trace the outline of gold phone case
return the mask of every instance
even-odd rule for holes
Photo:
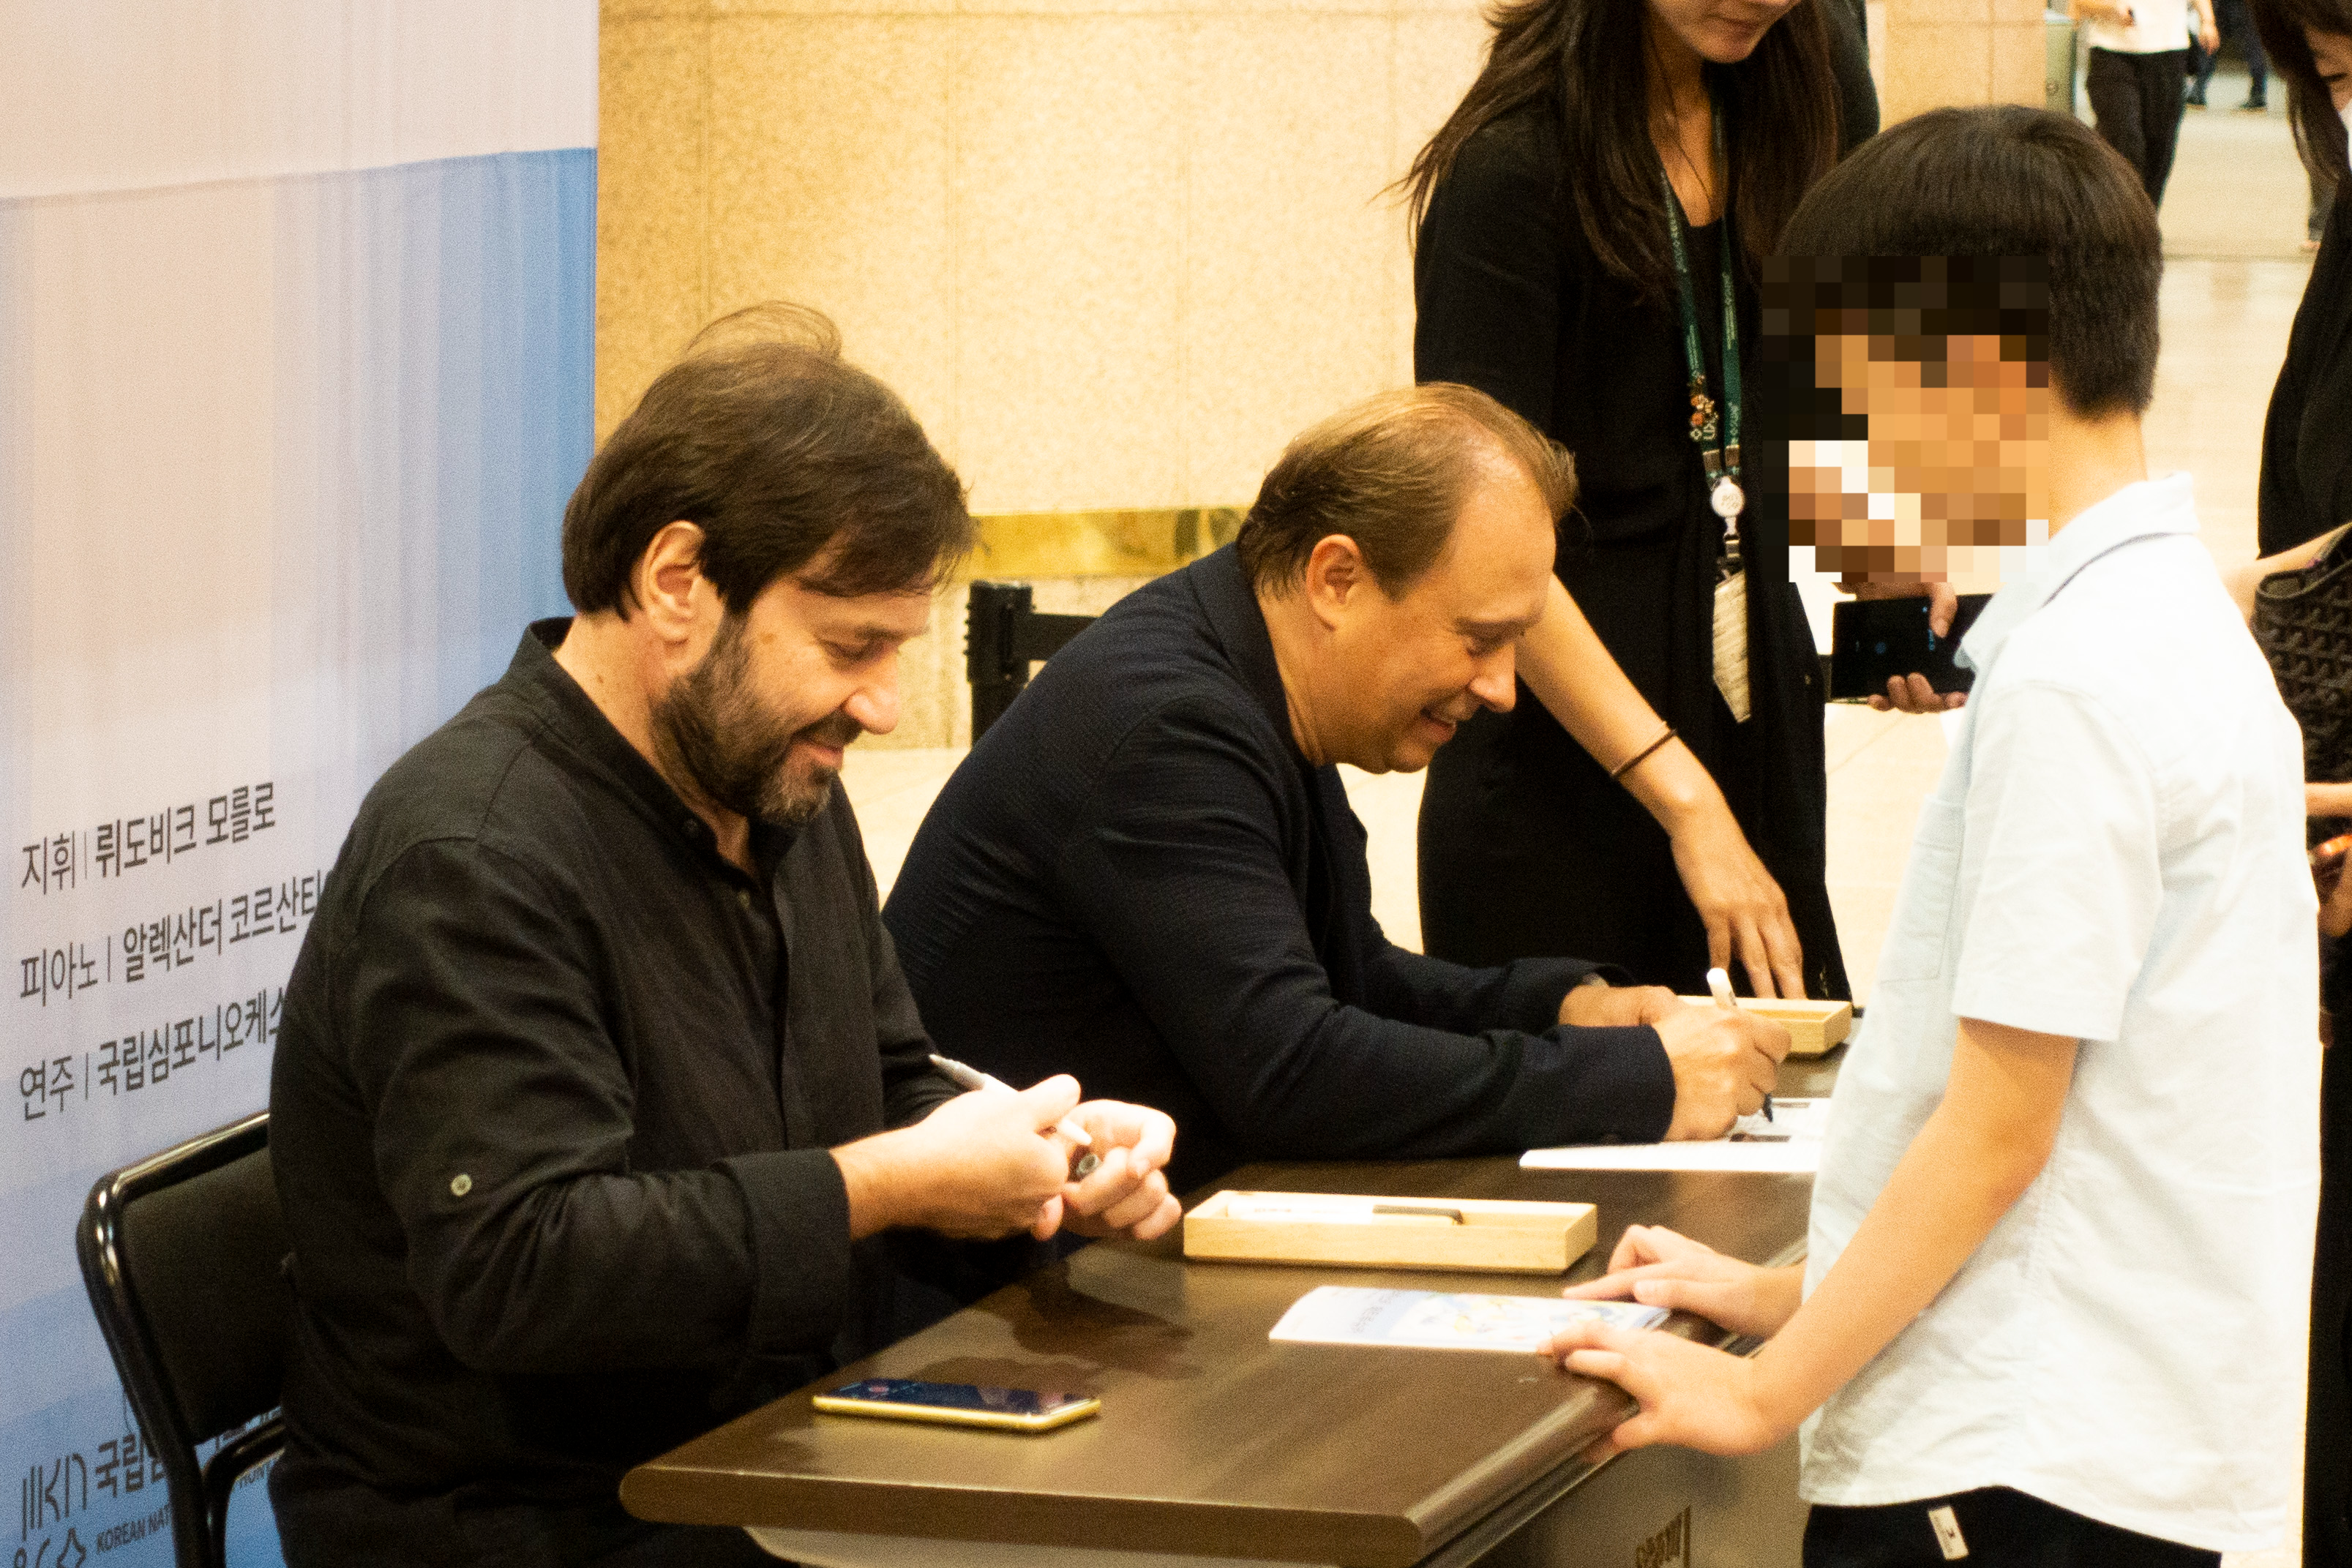
[[[832,1395],[812,1396],[812,1406],[823,1412],[939,1424],[976,1427],[1033,1433],[1050,1430],[1098,1413],[1101,1407],[1099,1398],[1088,1397],[1050,1411],[1030,1415],[866,1400]]]

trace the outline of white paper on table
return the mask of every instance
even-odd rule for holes
[[[1812,1174],[1817,1172],[1831,1101],[1823,1098],[1775,1099],[1772,1121],[1759,1115],[1740,1117],[1726,1138],[1709,1141],[1574,1145],[1528,1151],[1519,1162],[1523,1169],[1705,1171],[1768,1174]]]
[[[1555,1333],[1575,1322],[1598,1320],[1622,1328],[1646,1328],[1665,1319],[1664,1309],[1627,1302],[1569,1301],[1561,1298],[1326,1286],[1311,1290],[1293,1305],[1268,1335],[1276,1342],[1412,1348],[1483,1350],[1530,1354]]]

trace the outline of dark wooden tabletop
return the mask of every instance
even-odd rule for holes
[[[1415,1563],[1564,1463],[1631,1409],[1616,1389],[1508,1354],[1272,1343],[1266,1333],[1303,1292],[1322,1283],[1549,1294],[1564,1277],[1476,1275],[1185,1261],[1175,1235],[1151,1244],[1097,1243],[927,1330],[630,1472],[621,1493],[633,1513],[663,1521],[794,1528],[1399,1568]],[[1628,1223],[1666,1224],[1727,1252],[1760,1262],[1790,1252],[1804,1238],[1810,1177],[1684,1173],[1526,1171],[1503,1157],[1456,1161],[1247,1166],[1216,1185],[1223,1187],[1594,1202],[1601,1242],[1565,1279],[1597,1274]],[[809,1396],[869,1375],[1093,1393],[1104,1401],[1101,1416],[1042,1436],[932,1427],[814,1413]],[[1784,1092],[1825,1092],[1835,1059],[1783,1074]],[[1701,1321],[1677,1316],[1669,1328],[1712,1343],[1724,1336]]]

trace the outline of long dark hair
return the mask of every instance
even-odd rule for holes
[[[1399,182],[1409,192],[1412,229],[1417,234],[1432,198],[1465,143],[1482,128],[1529,104],[1543,104],[1558,120],[1566,153],[1561,172],[1563,217],[1581,230],[1601,265],[1652,299],[1669,296],[1673,275],[1658,160],[1651,132],[1646,0],[1499,0],[1488,16],[1495,32],[1486,65],[1468,93]],[[1821,5],[1843,0],[1800,0],[1742,63],[1705,68],[1719,113],[1726,114],[1733,225],[1752,277],[1805,193],[1836,161],[1840,138],[1839,93]]]
[[[2298,148],[2306,162],[2338,183],[2352,177],[2352,155],[2347,155],[2347,131],[2312,55],[2305,29],[2352,37],[2352,5],[2343,0],[2252,0],[2251,10],[2266,55],[2289,85],[2290,117]]]

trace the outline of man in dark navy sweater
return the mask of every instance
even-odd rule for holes
[[[1103,1093],[1169,1111],[1181,1130],[1168,1177],[1180,1191],[1252,1158],[1455,1156],[1581,1141],[1714,1136],[1759,1104],[1788,1040],[1780,1026],[1720,1009],[1686,1007],[1663,989],[1611,987],[1595,966],[1567,957],[1469,969],[1392,946],[1372,919],[1365,839],[1334,766],[1415,770],[1481,706],[1506,710],[1515,700],[1514,643],[1542,613],[1559,518],[1574,498],[1569,458],[1484,393],[1428,385],[1382,395],[1301,435],[1268,476],[1237,543],[1130,595],[1057,654],[956,771],[920,829],[884,913],[922,1019],[940,1047],[1016,1083],[1066,1070]]]

